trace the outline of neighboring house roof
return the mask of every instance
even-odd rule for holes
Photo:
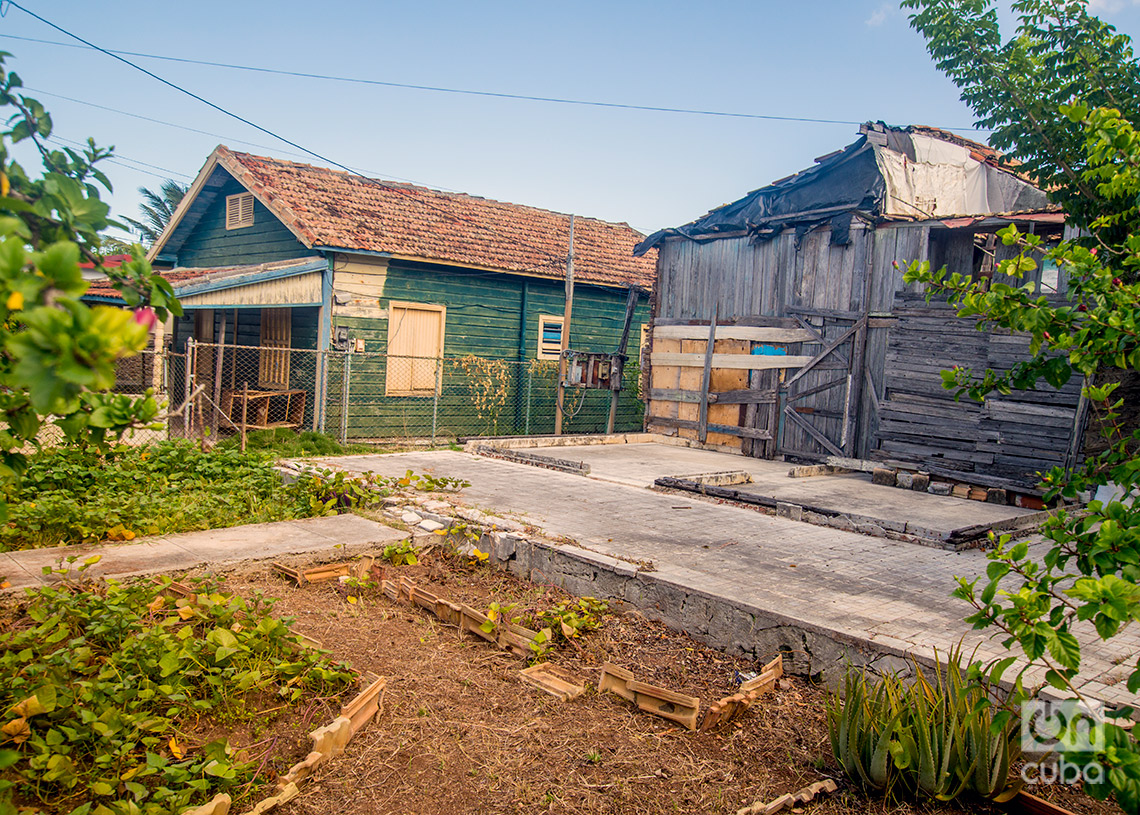
[[[819,222],[858,211],[878,220],[919,220],[948,219],[1027,212],[1056,212],[1046,195],[993,148],[940,129],[922,126],[892,127],[877,122],[861,125],[859,139],[841,150],[816,159],[816,165],[757,190],[682,227],[658,231],[637,246],[636,252],[643,253],[675,234],[698,240],[753,233],[763,237],[788,227]]]
[[[305,164],[256,156],[217,146],[149,256],[177,252],[230,175],[238,180],[308,248],[372,254],[563,279],[569,238],[569,215],[542,209],[359,176]],[[576,280],[605,285],[651,287],[654,279],[654,260],[633,256],[633,247],[645,236],[625,224],[575,216],[574,248]]]
[[[160,273],[172,285],[176,297],[180,298],[241,287],[323,270],[327,268],[327,261],[321,257],[295,259],[267,263],[217,267],[177,267]],[[89,299],[103,301],[122,302],[122,297],[107,279],[103,278],[92,282],[84,296]]]

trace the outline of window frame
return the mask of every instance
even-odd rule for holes
[[[445,351],[446,319],[446,306],[437,304],[390,300],[388,304],[388,315],[386,333],[385,374],[385,396],[410,397],[433,397],[438,395],[441,385],[440,369]],[[410,354],[394,354],[392,350],[392,341],[399,333],[400,326],[396,326],[396,336],[393,335],[394,311],[418,311],[439,313],[439,327],[437,341],[438,354],[434,356]],[[411,360],[425,360],[434,359],[436,363],[436,370],[431,388],[403,388],[394,386],[391,380],[392,364],[393,357]]]
[[[260,309],[259,330],[258,378],[258,387],[270,390],[288,390],[290,386],[291,363],[292,317],[292,308],[264,308]],[[267,337],[267,329],[271,320],[277,322],[275,336],[271,334]],[[275,372],[283,374],[283,378],[271,376]]]
[[[247,228],[254,224],[255,201],[252,192],[246,192],[226,196],[225,226],[226,230],[231,230]],[[248,215],[244,210],[248,201]]]
[[[536,359],[543,360],[558,360],[561,356],[562,333],[565,321],[562,315],[539,314],[538,319],[538,329],[536,351]],[[543,338],[546,326],[553,323],[559,326],[559,345],[557,350],[552,351],[544,348],[544,342]]]

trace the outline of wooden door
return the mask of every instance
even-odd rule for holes
[[[846,312],[826,312],[801,309],[796,316],[802,327],[815,335],[812,342],[818,349],[808,362],[788,376],[779,386],[780,422],[778,451],[786,455],[809,458],[818,458],[829,455],[849,457],[855,455],[859,405],[863,379],[867,317]]]

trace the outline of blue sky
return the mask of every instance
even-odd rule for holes
[[[813,2],[576,2],[327,2],[202,0],[194,3],[19,0],[30,10],[105,48],[385,81],[596,101],[823,119],[935,125],[968,133],[972,118],[951,83],[939,74],[897,4],[871,0],[817,0]],[[857,125],[770,121],[572,106],[283,77],[131,57],[142,66],[303,146],[368,174],[627,223],[645,232],[682,223],[798,169],[855,139]],[[115,145],[123,163],[107,168],[117,189],[110,199],[116,214],[136,215],[139,185],[156,188],[163,178],[192,179],[216,143],[264,155],[318,162],[93,50],[14,40],[14,36],[64,42],[67,38],[5,2],[0,24],[0,47],[15,55],[9,64],[52,112],[59,137]],[[1140,35],[1140,1],[1097,0],[1096,12],[1128,34]],[[201,134],[89,106],[99,105],[205,132]]]

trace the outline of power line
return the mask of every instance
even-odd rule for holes
[[[130,51],[96,48],[111,56],[123,55],[171,62],[309,79],[453,94],[578,106],[717,117],[800,123],[857,126],[865,122],[859,121],[749,113],[597,101],[456,88],[331,75],[177,57]],[[12,39],[71,48],[83,47],[74,44],[12,35],[0,35]],[[973,126],[943,128],[948,130],[989,131],[993,129]],[[16,3],[11,3],[18,8],[28,11]]]
[[[128,157],[120,153],[115,152],[106,160],[119,159],[120,161],[114,162],[120,164],[124,161],[161,171],[169,176],[179,176],[192,180],[192,176],[157,165],[152,164]],[[77,141],[53,134],[47,138],[83,148],[88,146],[86,142]]]
[[[209,136],[227,143],[241,144],[290,156],[305,158],[306,154],[296,152],[219,134],[99,104],[68,96],[26,86],[22,89],[34,94],[55,98],[109,112],[193,133]],[[440,185],[428,184],[385,172],[359,168],[353,168],[353,172],[362,175],[385,176],[391,179],[426,186],[445,191],[456,192],[460,191]]]
[[[436,207],[423,198],[400,186],[357,174],[349,167],[309,149],[220,106],[154,73],[71,32],[27,9],[14,0],[6,0],[9,6],[17,8],[48,26],[152,78],[161,83],[253,128],[285,143],[325,163],[341,169],[366,183],[397,192],[448,219],[459,220],[500,240],[515,241],[513,237],[504,235],[474,219],[461,219],[454,213]],[[536,272],[542,268],[559,262],[560,258],[547,254],[547,260],[539,265],[539,269],[529,269]]]

